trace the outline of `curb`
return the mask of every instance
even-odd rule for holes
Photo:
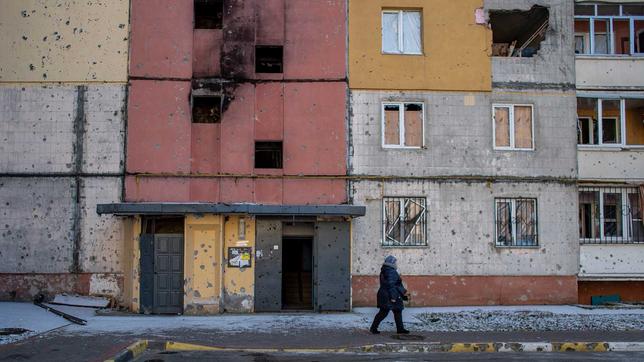
[[[127,347],[112,358],[104,361],[107,362],[128,362],[136,358],[146,351],[148,347],[148,340],[140,340]]]
[[[415,343],[395,343],[377,344],[354,347],[330,348],[237,348],[210,346],[169,341],[164,344],[164,351],[227,351],[231,352],[282,353],[416,353],[439,352],[469,353],[476,352],[640,352],[644,351],[644,342],[509,342],[501,343],[497,342],[483,343],[441,343],[437,342]]]

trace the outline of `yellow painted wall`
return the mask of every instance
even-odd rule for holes
[[[124,251],[123,255],[124,273],[124,298],[126,305],[132,311],[138,313],[140,309],[140,255],[139,240],[141,229],[141,218],[138,217],[124,219]]]
[[[492,34],[486,25],[478,25],[475,21],[475,10],[483,7],[483,0],[349,0],[349,84],[352,89],[436,90],[465,91],[491,91],[491,52]],[[398,55],[382,54],[381,31],[381,13],[383,9],[403,9],[405,8],[422,9],[423,55]]]
[[[222,215],[187,215],[185,221],[184,290],[184,314],[215,314],[220,312],[221,299],[222,261]]]
[[[40,82],[44,81],[67,82],[95,81],[114,82],[123,82],[127,81],[129,0],[86,1],[82,0],[2,0],[0,4],[0,75],[0,82]]]
[[[255,218],[248,216],[242,216],[233,215],[226,216],[224,237],[225,241],[224,255],[227,260],[228,254],[228,247],[252,247],[251,259],[252,263],[250,268],[245,268],[229,267],[226,262],[224,277],[224,289],[225,307],[226,311],[237,312],[253,312],[254,292],[255,260],[254,256],[255,248]],[[239,239],[239,218],[245,218],[245,239]]]

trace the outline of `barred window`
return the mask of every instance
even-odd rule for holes
[[[642,216],[642,203],[644,187],[637,188],[633,187],[579,187],[579,222],[580,242],[590,244],[616,244],[644,242],[644,226]]]
[[[513,247],[511,246],[526,247],[538,246],[537,231],[537,204],[536,199],[522,198],[495,198],[496,216],[496,245],[503,247]]]
[[[427,246],[427,220],[426,199],[421,197],[385,197],[383,200],[383,235],[382,246]]]

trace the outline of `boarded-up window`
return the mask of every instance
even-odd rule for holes
[[[532,148],[532,107],[528,106],[515,106],[514,116],[515,120],[515,125],[514,129],[515,133],[515,148]]]
[[[497,149],[524,149],[529,150],[533,148],[533,109],[531,105],[513,105],[494,105],[493,115],[494,131],[494,147]]]
[[[510,147],[510,140],[509,123],[510,109],[507,107],[495,107],[494,111],[495,133],[495,147]]]
[[[400,142],[400,128],[399,117],[400,119],[399,105],[384,105],[384,125],[385,145],[398,145]]]
[[[424,108],[422,103],[387,103],[383,105],[383,147],[420,148],[423,146],[423,121],[424,117],[423,110]]]

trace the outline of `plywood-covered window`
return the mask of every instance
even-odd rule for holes
[[[382,13],[382,52],[386,54],[422,54],[421,17],[421,11],[417,10],[384,10]]]
[[[382,145],[386,148],[420,148],[423,146],[424,134],[424,107],[423,103],[411,102],[399,102],[391,103],[389,102],[382,105]]]
[[[533,109],[532,105],[504,104],[494,104],[493,109],[494,149],[521,150],[534,150],[534,130]]]

